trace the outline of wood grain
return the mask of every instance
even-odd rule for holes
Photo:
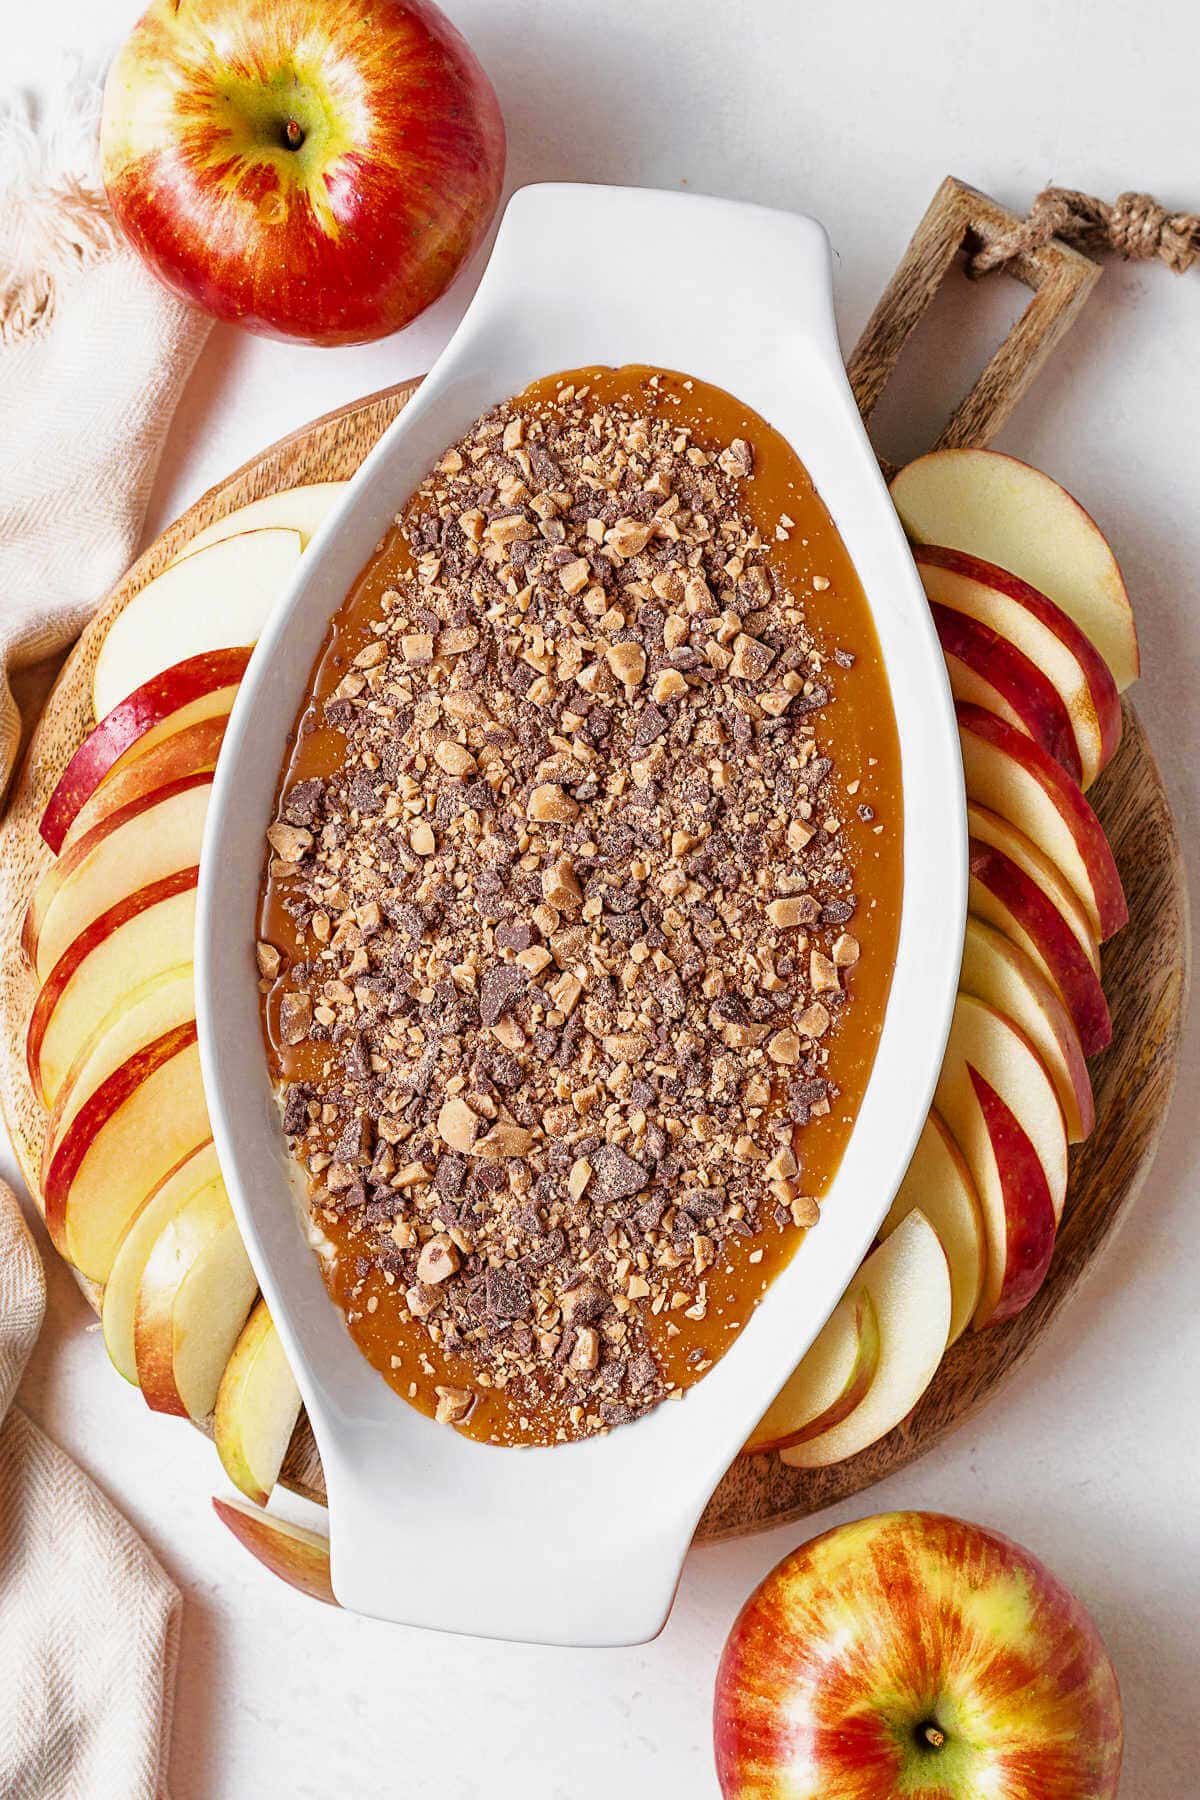
[[[1187,898],[1177,836],[1159,771],[1135,712],[1126,706],[1123,745],[1090,795],[1109,833],[1127,891],[1131,923],[1106,949],[1104,972],[1114,1023],[1113,1047],[1094,1063],[1097,1129],[1074,1153],[1068,1205],[1048,1280],[1030,1308],[1003,1326],[965,1337],[950,1351],[920,1405],[902,1426],[849,1462],[818,1471],[790,1470],[774,1456],[738,1458],[719,1485],[699,1527],[699,1539],[722,1539],[810,1514],[867,1487],[916,1458],[979,1408],[1003,1379],[1033,1351],[1125,1218],[1149,1169],[1173,1086],[1188,982],[1189,936]],[[411,382],[326,416],[263,452],[203,498],[154,543],[107,600],[67,661],[37,728],[0,831],[0,1104],[26,1180],[35,1196],[45,1118],[26,1076],[22,1044],[35,986],[17,944],[21,918],[33,885],[50,860],[36,827],[51,789],[91,722],[90,677],[110,620],[194,533],[231,510],[275,489],[350,475],[416,387]],[[852,358],[848,370],[865,414],[873,409],[911,331],[958,252],[1012,227],[1013,215],[959,182],[944,182]],[[938,439],[939,444],[987,443],[1077,313],[1099,270],[1066,246],[1052,245],[1017,272],[1036,291],[1033,302]],[[311,1434],[302,1418],[285,1464],[284,1479],[296,1490],[323,1501],[325,1484]]]
[[[847,374],[861,413],[868,422],[895,370],[904,347],[960,254],[967,256],[1007,235],[1019,221],[990,197],[951,176],[946,178],[920,223],[848,361]],[[1014,259],[1007,271],[1033,291],[1033,298],[929,448],[985,446],[994,439],[1058,342],[1071,326],[1101,273],[1099,265],[1069,246],[1054,239],[1048,245]]]

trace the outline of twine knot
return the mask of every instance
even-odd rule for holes
[[[967,273],[975,279],[1043,247],[1056,237],[1084,251],[1113,253],[1129,261],[1162,260],[1174,273],[1185,274],[1200,258],[1200,214],[1171,213],[1151,196],[1136,192],[1123,193],[1111,204],[1074,190],[1050,187],[1037,196],[1025,221],[979,250],[967,263]]]

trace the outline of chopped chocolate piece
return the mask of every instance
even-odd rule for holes
[[[335,1145],[334,1156],[336,1161],[352,1163],[371,1154],[372,1132],[370,1122],[364,1117],[352,1117],[345,1123]]]
[[[642,748],[656,742],[667,730],[670,723],[669,715],[658,705],[649,704],[642,711],[634,735],[633,741],[636,748]]]
[[[298,1135],[308,1127],[308,1107],[310,1096],[310,1091],[307,1085],[302,1083],[294,1083],[287,1086],[283,1115],[283,1131],[290,1136]]]
[[[496,965],[485,971],[480,986],[480,1016],[483,1026],[493,1026],[508,1011],[526,986],[526,977],[520,969],[507,965]]]
[[[528,1315],[532,1303],[528,1282],[518,1271],[509,1266],[488,1268],[485,1275],[486,1309],[494,1318],[508,1320],[522,1319]]]
[[[297,826],[315,830],[321,821],[325,784],[321,779],[313,778],[297,782],[287,791],[282,808],[285,819]]]
[[[610,1202],[632,1196],[640,1191],[647,1183],[647,1169],[615,1144],[605,1144],[592,1157],[593,1173],[593,1192],[598,1200]]]
[[[467,1178],[467,1161],[463,1156],[453,1152],[447,1152],[439,1157],[434,1173],[434,1184],[440,1194],[448,1198],[456,1196],[462,1192]]]
[[[365,1181],[357,1179],[338,1192],[329,1194],[328,1198],[339,1212],[345,1213],[365,1208],[367,1204],[367,1191]]]
[[[495,930],[495,940],[498,948],[521,952],[529,948],[533,941],[533,925],[528,919],[515,922],[500,923]]]

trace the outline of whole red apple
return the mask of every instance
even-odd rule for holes
[[[401,328],[439,296],[482,239],[500,198],[505,156],[504,126],[492,86],[464,40],[429,0],[154,0],[112,64],[106,85],[101,133],[104,182],[115,216],[145,261],[176,293],[214,315],[262,333],[327,345],[367,341]]]
[[[749,1598],[727,1640],[716,1682],[714,1730],[718,1779],[726,1800],[1080,1800],[1111,1800],[1117,1791],[1124,1735],[1117,1679],[1096,1627],[1079,1601],[1028,1552],[994,1531],[935,1513],[886,1513],[824,1533],[783,1560]]]

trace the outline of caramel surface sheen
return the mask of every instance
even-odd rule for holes
[[[623,404],[650,418],[665,413],[700,446],[715,448],[741,438],[753,448],[753,478],[745,482],[738,504],[769,548],[765,566],[797,596],[809,632],[830,664],[835,700],[804,722],[815,726],[819,750],[835,765],[826,783],[858,905],[848,929],[860,945],[860,960],[842,976],[847,996],[825,1041],[836,1099],[795,1133],[803,1194],[820,1200],[830,1185],[852,1131],[875,1055],[889,991],[898,934],[902,876],[902,822],[899,748],[887,678],[868,603],[842,541],[798,456],[780,434],[731,395],[698,380],[639,366],[561,372],[534,384],[512,404],[525,413],[552,405],[563,386],[586,387],[590,405]],[[549,1444],[579,1435],[559,1409],[531,1404],[529,1394],[480,1384],[467,1357],[432,1344],[423,1323],[408,1316],[401,1284],[389,1285],[380,1269],[356,1270],[355,1230],[347,1220],[322,1211],[319,1220],[324,1278],[360,1350],[395,1390],[428,1415],[435,1413],[437,1386],[470,1390],[474,1399],[458,1429],[479,1440],[503,1444]],[[772,1223],[769,1204],[755,1234],[728,1238],[707,1274],[707,1311],[701,1320],[682,1311],[643,1312],[646,1340],[677,1399],[730,1345],[806,1233],[799,1225]],[[382,616],[381,599],[415,563],[397,521],[333,617],[293,730],[279,793],[305,779],[335,775],[343,759],[346,740],[323,719],[323,703],[339,684]],[[308,1081],[320,1089],[329,1043],[285,1044],[278,1026],[289,963],[313,955],[313,942],[283,908],[287,884],[265,875],[258,936],[281,951],[281,974],[262,983],[264,1035],[276,1082]]]

